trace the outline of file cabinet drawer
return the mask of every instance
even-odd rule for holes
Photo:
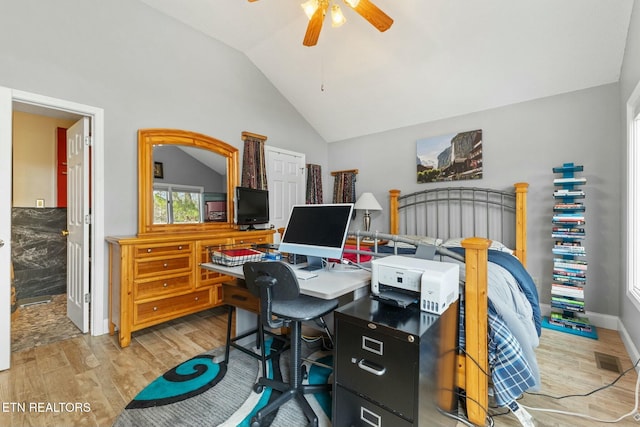
[[[353,390],[367,390],[367,397],[385,406],[390,407],[410,419],[413,417],[418,371],[417,361],[419,349],[416,340],[410,342],[388,334],[379,333],[379,331],[348,322],[340,316],[336,316],[337,322],[336,334],[337,344],[341,357],[337,359],[336,368],[336,375],[345,388]]]
[[[398,416],[392,412],[377,405],[339,386],[334,390],[336,406],[333,410],[333,424],[337,426],[366,427],[413,427],[412,423]]]

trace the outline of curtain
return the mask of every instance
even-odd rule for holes
[[[243,160],[241,186],[255,189],[268,190],[267,182],[264,143],[268,137],[246,132],[243,132],[242,137],[244,144]]]
[[[356,199],[355,194],[356,172],[334,172],[333,201],[333,203],[355,203]]]
[[[306,204],[322,204],[323,202],[322,184],[321,171],[321,166],[313,164],[306,164],[307,171],[306,194]]]

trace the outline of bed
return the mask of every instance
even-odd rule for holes
[[[447,262],[458,262],[461,266],[461,277],[459,347],[457,359],[456,386],[463,392],[466,415],[469,421],[476,425],[485,425],[488,415],[490,388],[497,406],[511,406],[524,391],[539,388],[539,376],[534,350],[538,343],[541,319],[537,292],[533,281],[526,271],[526,209],[527,183],[516,183],[511,191],[506,191],[469,187],[452,187],[431,189],[404,195],[398,190],[390,190],[390,234],[357,231],[351,236],[357,242],[349,251],[357,257],[372,255],[409,254],[422,244],[436,246],[438,259]]]

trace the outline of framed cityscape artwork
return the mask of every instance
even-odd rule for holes
[[[482,130],[468,131],[421,139],[417,141],[417,182],[422,183],[448,181],[476,179],[482,178]]]

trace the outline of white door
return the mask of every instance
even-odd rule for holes
[[[88,171],[89,159],[89,117],[84,117],[67,130],[67,188],[68,192],[67,221],[67,315],[76,326],[84,333],[89,332],[89,226],[90,222],[89,209],[89,175]]]
[[[305,155],[301,153],[265,146],[265,152],[267,172],[267,178],[269,193],[269,203],[270,223],[277,229],[286,226],[291,207],[296,204],[305,204],[306,183],[305,174]]]
[[[9,369],[11,352],[10,347],[11,342],[10,317],[10,297],[11,229],[12,155],[12,94],[11,89],[0,87],[0,220],[0,351],[0,370]]]

